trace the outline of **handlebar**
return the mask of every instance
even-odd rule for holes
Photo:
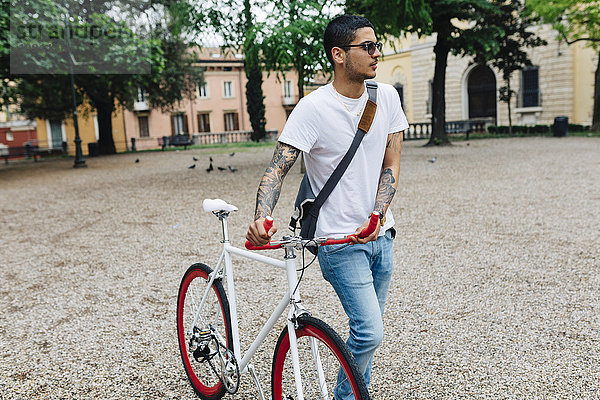
[[[319,245],[328,245],[350,243],[352,242],[352,238],[357,236],[356,234],[351,234],[341,238],[316,238],[312,240]],[[371,212],[370,218],[368,226],[359,233],[357,237],[363,238],[372,234],[376,229],[379,222],[379,212]],[[265,245],[261,246],[254,246],[247,240],[245,244],[246,249],[251,250],[256,250],[277,249],[283,247],[284,242],[272,241]],[[272,217],[267,216],[264,221],[263,225],[267,233],[273,225],[274,221]],[[305,240],[305,242],[309,242],[309,240]]]

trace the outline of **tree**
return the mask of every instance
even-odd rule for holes
[[[252,131],[251,139],[257,142],[266,136],[266,127],[264,97],[262,89],[262,85],[263,81],[261,65],[259,59],[259,45],[257,42],[257,29],[253,23],[253,19],[250,7],[250,0],[244,0],[244,26],[245,38],[244,42],[245,64],[245,71],[247,79],[246,88],[247,107],[253,132]]]
[[[304,97],[304,87],[318,72],[324,72],[329,68],[323,45],[323,38],[325,29],[329,21],[329,11],[326,0],[290,0],[274,2],[273,16],[271,23],[265,31],[265,36],[262,46],[263,61],[268,71],[275,71],[284,75],[290,70],[294,70],[298,73],[297,84],[299,98]]]
[[[445,129],[445,75],[449,53],[457,55],[478,55],[484,59],[488,59],[498,51],[497,39],[504,34],[499,27],[488,24],[486,18],[499,12],[495,5],[485,0],[347,0],[347,9],[351,12],[363,14],[374,24],[378,34],[398,37],[411,31],[421,35],[438,34],[434,48],[435,60],[432,100],[432,134],[427,146],[450,144]]]
[[[73,2],[65,6],[49,0],[31,0],[26,3],[30,8],[13,7],[11,14],[11,23],[16,26],[16,33],[11,51],[22,56],[21,62],[24,69],[20,75],[10,75],[17,80],[22,112],[30,117],[66,119],[72,111],[72,101],[67,72],[68,52],[74,53],[75,68],[75,85],[79,105],[85,100],[97,111],[99,134],[99,149],[102,155],[115,153],[111,116],[119,105],[131,110],[139,89],[147,93],[149,105],[166,110],[185,97],[192,97],[201,74],[192,65],[193,59],[180,35],[179,4],[168,1],[153,3],[153,9],[145,9],[154,25],[152,36],[140,29],[133,31],[133,12],[129,3]],[[78,32],[88,33],[71,42],[71,47],[67,49],[64,39],[65,16],[68,12],[71,16],[69,24],[75,38]],[[39,27],[40,35],[25,35],[19,38],[19,27],[25,27],[25,33],[30,26]],[[106,7],[119,7],[122,19],[118,21],[109,16]],[[50,50],[33,53],[26,50],[31,46],[49,46]],[[95,36],[94,29],[99,29],[109,34]],[[88,3],[90,7],[84,11],[80,8]],[[26,49],[19,54],[19,48]]]
[[[489,61],[489,63],[501,72],[504,85],[499,88],[499,100],[508,104],[509,131],[512,135],[511,99],[515,93],[511,88],[510,78],[514,72],[532,65],[525,48],[531,48],[548,44],[528,29],[537,20],[524,13],[524,4],[518,0],[492,0],[493,4],[497,6],[500,12],[489,15],[486,19],[488,24],[501,27],[504,33],[498,40],[499,49]],[[486,63],[487,60],[478,55],[474,58],[476,63]]]
[[[576,42],[583,41],[598,52],[598,64],[595,72],[593,113],[592,124],[592,130],[596,131],[600,131],[600,22],[600,1],[596,0],[579,1],[575,0],[526,0],[526,6],[535,16],[539,16],[544,22],[551,23],[554,29],[558,31],[567,44],[572,44]]]
[[[264,97],[262,89],[263,77],[263,70],[260,58],[260,45],[261,25],[255,22],[252,11],[252,4],[258,2],[247,0],[215,0],[208,14],[208,18],[211,25],[224,40],[223,47],[226,51],[233,49],[243,52],[245,59],[245,74],[247,79],[246,88],[246,98],[247,108],[252,128],[251,139],[258,142],[266,136],[266,127]],[[200,30],[205,29],[201,25]]]

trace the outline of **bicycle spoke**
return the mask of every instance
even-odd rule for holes
[[[220,282],[215,282],[210,286],[206,286],[212,269],[202,264],[194,264],[186,273],[182,281],[178,301],[178,333],[180,349],[185,369],[196,392],[202,399],[220,399],[225,392],[225,387],[228,386],[228,390],[233,390],[234,384],[226,385],[228,377],[226,373],[227,360],[223,360],[224,353],[221,348],[226,349],[232,347],[230,327],[229,306],[225,293]],[[192,327],[195,319],[197,324]]]
[[[337,400],[342,397],[361,399],[369,399],[368,392],[354,360],[343,342],[331,328],[316,318],[304,316],[300,328],[296,330],[298,354],[302,383],[303,396],[307,399],[331,400],[335,394]],[[297,399],[297,394],[290,348],[289,338],[286,328],[280,336],[273,361],[273,398]]]

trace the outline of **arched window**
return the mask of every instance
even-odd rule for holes
[[[393,85],[397,92],[398,92],[402,106],[403,107],[405,106],[404,101],[404,87],[403,85],[399,83],[396,83]]]
[[[469,115],[469,119],[491,117],[496,118],[496,79],[492,70],[488,67],[484,65],[479,65],[472,69],[468,78],[468,93]]]

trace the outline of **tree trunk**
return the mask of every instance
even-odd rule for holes
[[[302,73],[300,69],[298,72],[298,79],[297,84],[299,100],[303,98],[304,96],[304,78],[303,71]],[[303,68],[303,67],[304,66],[300,67]]]
[[[434,48],[435,60],[435,65],[432,95],[432,133],[429,141],[425,146],[442,145],[450,144],[447,136],[445,124],[445,78],[448,56],[450,47],[444,38],[444,33],[439,31],[437,42]]]
[[[594,94],[593,117],[591,130],[596,132],[600,131],[600,52],[598,55],[598,61],[597,68],[595,73]]]
[[[512,136],[512,124],[511,105],[512,93],[510,85],[510,78],[506,80],[507,89],[508,89],[507,93],[508,99],[507,103],[508,111],[509,131],[509,135]]]
[[[93,101],[94,105],[97,111],[97,117],[99,132],[99,139],[98,141],[99,153],[103,155],[111,154],[115,154],[116,150],[113,137],[111,116],[112,114],[114,101],[112,103],[101,101]]]
[[[298,79],[297,84],[299,100],[303,98],[304,96],[304,83],[303,66],[298,69]],[[303,154],[301,154],[300,161],[300,171],[303,175],[306,171],[306,166],[304,160]]]

